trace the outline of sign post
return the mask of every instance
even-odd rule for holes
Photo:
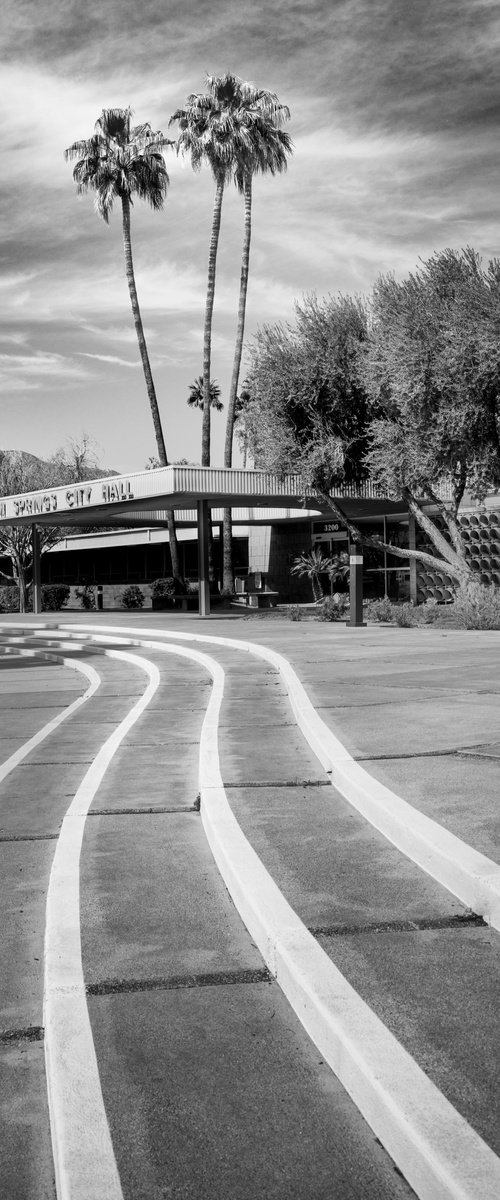
[[[362,547],[350,538],[349,541],[349,558],[350,570],[349,581],[350,609],[349,620],[345,623],[351,627],[359,627],[364,625],[363,618],[363,560]]]

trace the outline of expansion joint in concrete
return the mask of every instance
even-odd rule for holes
[[[292,780],[264,780],[252,781],[224,782],[224,789],[237,789],[239,790],[257,788],[274,788],[309,787],[314,788],[326,786],[330,788],[331,784],[330,779],[320,780],[312,780],[296,778]]]
[[[50,840],[55,840],[59,837],[59,833],[46,833],[48,834],[28,835],[0,835],[0,843],[9,843],[32,842]]]
[[[174,814],[199,812],[199,807],[196,803],[189,807],[183,806],[160,806],[120,808],[98,808],[90,810],[87,817],[104,816],[125,816]]]
[[[22,1041],[43,1041],[44,1035],[44,1030],[43,1026],[29,1026],[27,1027],[3,1031],[0,1031],[0,1045],[4,1045]]]
[[[311,934],[316,937],[351,936],[378,933],[388,933],[411,932],[438,930],[460,930],[464,928],[475,927],[488,928],[487,923],[480,915],[470,912],[466,912],[452,916],[448,916],[400,921],[378,922],[359,925],[335,925],[320,927],[308,927]]]
[[[86,986],[86,995],[91,996],[100,996],[136,992],[144,992],[156,990],[169,990],[192,989],[217,986],[238,985],[274,982],[271,973],[265,968],[260,969],[243,969],[224,972],[177,975],[145,979],[117,979],[105,980]]]

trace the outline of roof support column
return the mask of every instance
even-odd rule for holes
[[[33,612],[37,614],[41,613],[42,609],[41,596],[41,568],[40,535],[37,525],[33,523],[32,528],[32,561],[33,565],[32,569],[33,589]]]
[[[199,615],[203,617],[210,615],[210,593],[209,570],[209,508],[207,500],[197,501],[198,558],[199,598]]]

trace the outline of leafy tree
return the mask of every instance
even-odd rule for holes
[[[459,507],[465,492],[480,503],[488,492],[500,484],[500,263],[493,260],[485,271],[480,258],[470,247],[460,253],[449,249],[436,254],[400,284],[390,276],[379,279],[373,293],[373,319],[366,377],[375,411],[370,426],[370,449],[365,459],[372,479],[388,494],[401,496],[438,552],[441,567],[462,583],[471,576],[458,520]],[[422,506],[422,499],[433,504],[447,533],[445,538]],[[448,484],[449,498],[443,500],[438,484]]]
[[[187,402],[189,407],[203,410],[204,402],[203,376],[199,376],[190,386],[188,399]],[[212,380],[210,384],[210,405],[217,411],[222,411],[223,405],[220,399],[221,392],[217,381]]]
[[[245,469],[247,465],[248,451],[248,439],[245,419],[246,411],[246,407],[251,397],[248,391],[246,380],[239,395],[236,399],[235,410],[235,429],[240,447],[243,457],[243,468]]]
[[[366,309],[360,301],[341,296],[320,301],[313,295],[296,305],[295,324],[266,325],[259,330],[251,348],[246,392],[241,396],[248,446],[255,464],[283,474],[301,473],[308,493],[328,495],[331,488],[359,482],[369,473],[362,460],[367,451],[368,397],[362,374],[362,354],[368,339],[368,319]]]
[[[61,485],[66,482],[72,484],[96,478],[102,478],[115,473],[99,466],[97,454],[98,446],[94,438],[86,432],[82,432],[79,439],[70,437],[66,439],[65,444],[58,448],[48,461],[49,468],[53,470]]]
[[[89,478],[94,478],[104,474],[95,466],[91,473],[85,454],[85,434],[82,443],[72,443],[66,458],[63,450],[58,450],[51,460],[45,461],[23,451],[10,451],[0,452],[0,496],[20,494],[67,484]],[[30,525],[0,527],[0,556],[10,559],[12,566],[12,575],[0,570],[0,577],[8,582],[14,579],[19,589],[20,612],[25,612],[33,570],[32,531]],[[43,554],[64,536],[64,529],[39,525],[40,550]],[[75,452],[82,472],[78,477],[75,471]]]
[[[296,472],[303,476],[305,492],[345,524],[354,539],[402,558],[414,557],[428,566],[440,567],[460,582],[472,577],[458,523],[458,509],[466,488],[477,501],[500,483],[499,421],[500,343],[500,265],[493,261],[485,272],[474,251],[446,251],[435,255],[404,283],[383,277],[376,286],[370,313],[362,301],[348,297],[308,298],[296,309],[296,324],[267,326],[259,331],[250,356],[245,424],[255,463],[281,473]],[[384,495],[404,500],[436,552],[394,546],[366,535],[347,514],[342,498],[344,486],[370,479]],[[451,499],[441,498],[446,487]]]
[[[132,109],[104,109],[95,125],[94,134],[88,139],[79,140],[65,151],[66,160],[77,160],[73,173],[78,193],[95,192],[95,209],[107,224],[116,198],[121,202],[123,238],[127,281],[135,326],[156,439],[158,456],[162,466],[169,465],[137,294],[131,244],[131,210],[134,195],[144,200],[156,211],[163,208],[169,182],[163,152],[171,143],[160,131],[154,132],[148,122],[132,127]],[[173,510],[168,510],[168,528],[174,575],[179,576],[179,559]]]

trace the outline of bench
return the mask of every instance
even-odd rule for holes
[[[279,592],[272,590],[257,590],[255,591],[246,591],[240,599],[239,603],[244,602],[247,607],[262,608],[268,608],[277,603]]]
[[[235,603],[248,607],[257,608],[268,608],[277,603],[279,592],[270,588],[267,584],[266,578],[261,572],[254,572],[249,574],[246,578],[236,577],[235,581],[236,599]]]

